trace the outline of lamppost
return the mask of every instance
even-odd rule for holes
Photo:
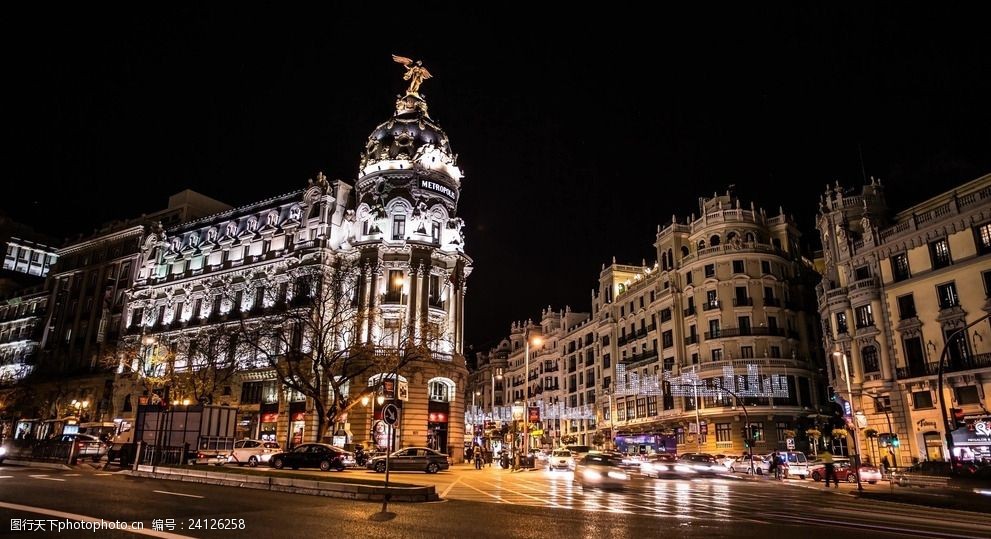
[[[512,406],[512,444],[514,461],[513,459],[513,470],[515,471],[519,470],[520,462],[520,452],[517,446],[517,421],[522,419],[525,417],[526,409],[516,401]]]
[[[472,394],[472,424],[471,422],[472,429],[472,447],[474,447],[475,441],[477,421],[478,408],[476,406],[476,397],[480,397],[482,394],[480,390],[475,390]]]
[[[530,391],[530,377],[529,366],[530,348],[531,340],[529,336],[530,330],[529,324],[525,331],[525,374],[524,411],[523,423],[524,445],[524,456],[529,457],[529,441],[530,437],[529,422],[529,410],[528,399]],[[542,338],[537,336],[532,339],[535,346],[542,345]]]
[[[951,467],[955,464],[956,460],[953,450],[954,446],[949,421],[943,390],[944,366],[944,359],[946,358],[950,343],[954,342],[962,332],[965,335],[964,344],[968,344],[966,340],[966,333],[969,328],[991,318],[991,314],[983,316],[961,328],[959,328],[948,335],[945,340],[939,359],[938,370],[938,395],[943,422],[947,447],[950,457]]]
[[[82,422],[84,414],[89,405],[89,400],[81,400],[73,399],[70,404],[71,407],[74,411],[77,418]]]
[[[849,373],[848,357],[846,353],[836,351],[831,354],[835,357],[842,357],[843,372],[848,394],[848,401],[851,409],[850,411],[852,416],[856,413],[853,409],[854,404]],[[855,469],[857,470],[856,475],[858,491],[863,491],[862,483],[860,477],[860,455],[861,451],[860,446],[859,432],[860,426],[855,421],[853,424],[854,444],[855,448],[854,463]],[[846,415],[846,409],[843,414]]]

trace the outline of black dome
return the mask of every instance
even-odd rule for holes
[[[453,156],[446,133],[435,123],[431,120],[426,111],[426,104],[420,99],[408,95],[398,101],[396,114],[389,120],[379,125],[370,135],[361,159],[361,168],[378,161],[389,160],[414,159],[421,147],[432,145],[449,156]]]

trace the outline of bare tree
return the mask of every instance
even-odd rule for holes
[[[358,290],[361,267],[354,261],[340,260],[332,265],[323,265],[318,268],[297,268],[288,273],[288,280],[264,290],[265,306],[259,317],[241,319],[241,339],[253,356],[254,364],[272,369],[282,385],[312,400],[317,417],[317,435],[320,440],[364,396],[377,391],[390,378],[380,377],[369,384],[368,380],[378,373],[394,373],[414,361],[432,359],[439,337],[429,324],[415,324],[403,308],[393,311],[391,319],[381,307],[371,309],[360,307]]]

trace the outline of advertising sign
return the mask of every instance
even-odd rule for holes
[[[535,423],[540,422],[540,411],[539,407],[534,406],[530,406],[528,409],[528,423]]]

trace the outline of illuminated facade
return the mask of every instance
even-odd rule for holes
[[[273,311],[316,289],[311,281],[301,281],[301,275],[325,275],[334,264],[345,262],[355,268],[348,295],[362,343],[378,347],[400,346],[396,336],[403,327],[419,342],[430,341],[432,360],[412,362],[398,370],[399,382],[408,384],[409,398],[404,403],[397,444],[429,446],[462,458],[464,402],[459,398],[468,379],[463,357],[463,298],[472,260],[464,254],[463,222],[455,215],[462,180],[446,135],[428,114],[426,102],[417,94],[408,94],[397,101],[395,115],[375,129],[367,141],[355,182],[329,181],[321,174],[303,189],[178,226],[154,230],[143,238],[137,279],[126,308],[125,327],[133,347],[142,352],[123,357],[116,393],[117,409],[132,414],[147,391],[141,385],[147,348],[164,346],[189,355],[187,336],[212,333],[240,366],[233,380],[218,387],[213,402],[240,407],[240,436],[270,439],[288,445],[317,440],[317,419],[311,399],[282,387],[269,361],[237,351],[225,329],[248,318],[264,324]],[[381,429],[381,407],[357,406],[332,431],[351,442],[381,444],[371,433]],[[370,386],[392,373],[370,371],[366,379]],[[172,394],[162,397],[179,401],[189,396]]]
[[[846,384],[841,378],[844,356],[850,373],[853,408],[866,416],[866,427],[858,431],[864,453],[876,459],[890,452],[899,465],[909,465],[913,459],[942,460],[948,457],[942,406],[953,421],[951,410],[955,408],[960,430],[953,433],[959,458],[972,459],[991,456],[991,436],[974,434],[973,424],[988,420],[988,393],[991,388],[991,325],[984,318],[991,310],[991,176],[986,175],[890,216],[881,183],[874,180],[857,192],[838,186],[826,189],[816,223],[823,242],[823,280],[817,290],[827,352],[835,352],[827,373],[840,396],[847,398]],[[938,397],[938,362],[945,349],[946,353],[943,398]]]
[[[810,262],[798,253],[800,235],[793,221],[782,213],[771,218],[763,210],[742,208],[738,200],[729,194],[701,200],[700,215],[659,229],[656,238],[657,262],[652,265],[625,265],[614,263],[603,267],[592,300],[592,314],[581,316],[566,310],[562,317],[574,316],[562,323],[550,349],[531,355],[531,373],[544,384],[542,397],[563,404],[567,420],[560,425],[560,435],[574,435],[578,444],[613,443],[623,451],[668,450],[739,454],[744,452],[742,403],[747,406],[752,430],[757,432],[756,452],[787,448],[787,438],[794,438],[795,447],[809,446],[804,431],[811,426],[823,400],[822,359],[812,302],[812,290],[816,277]],[[478,384],[488,383],[484,372],[506,347],[498,347],[480,360]],[[685,391],[686,379],[714,388],[722,384],[729,390],[723,394]],[[517,347],[509,346],[507,372],[517,377]],[[512,376],[502,392],[508,402],[517,397]],[[560,368],[549,375],[538,370],[552,366]],[[547,379],[556,385],[553,394],[546,391]]]

